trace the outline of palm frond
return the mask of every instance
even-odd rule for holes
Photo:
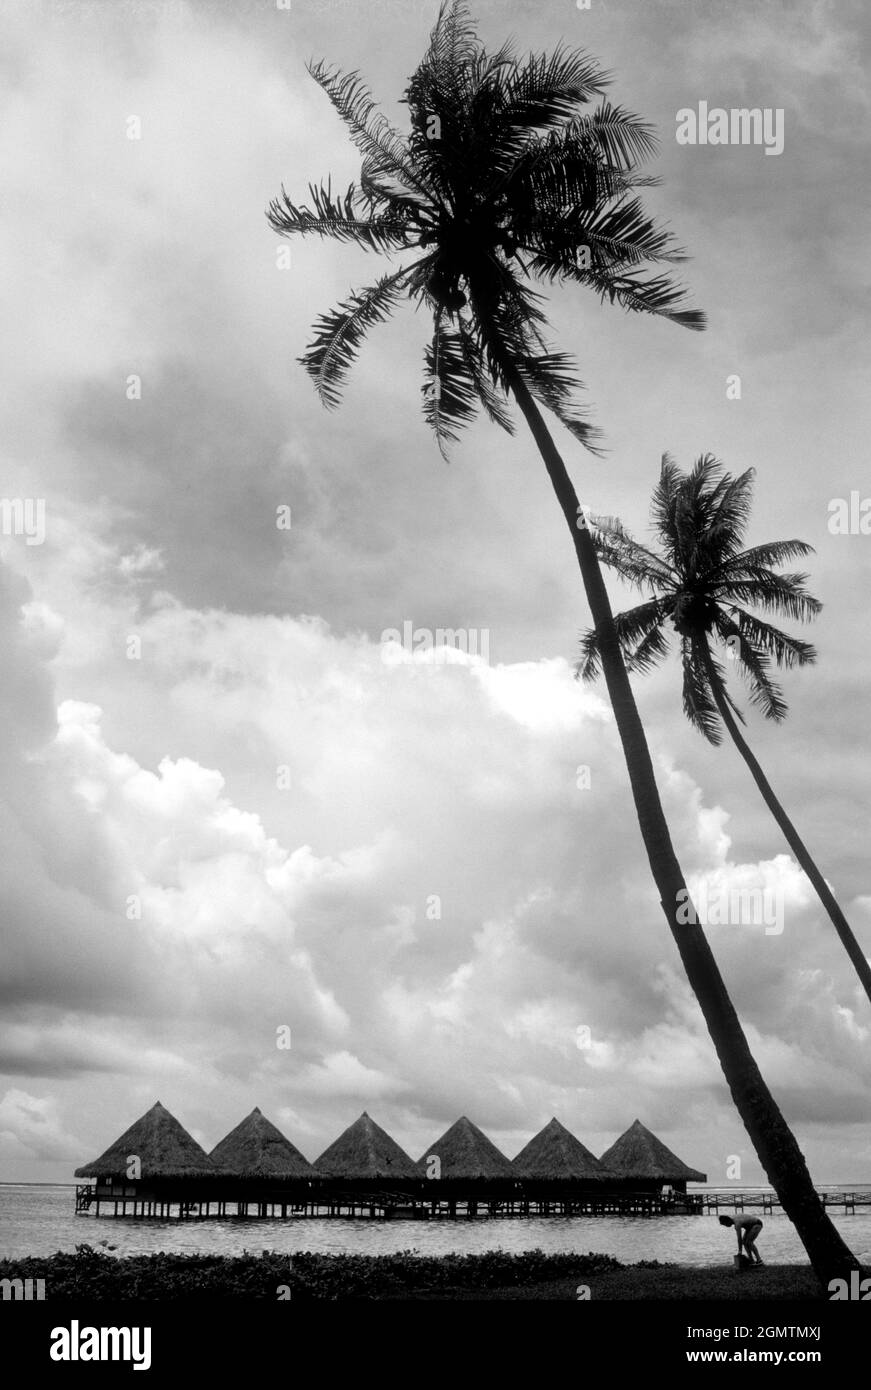
[[[270,202],[267,211],[267,219],[274,231],[283,236],[314,234],[360,245],[366,249],[384,251],[408,246],[408,222],[398,217],[381,217],[361,216],[356,197],[356,186],[352,183],[343,197],[333,198],[329,181],[326,187],[308,185],[313,207],[294,204],[282,184],[281,194]]]
[[[677,462],[666,452],[661,459],[660,474],[651,499],[651,516],[665,554],[670,560],[674,551],[674,539],[673,516],[675,499],[681,476]]]
[[[771,658],[766,646],[770,638],[763,634],[760,642],[754,639],[751,627],[741,621],[749,616],[736,611],[732,617],[721,612],[717,624],[717,631],[729,647],[730,655],[737,663],[739,671],[749,689],[751,703],[762,711],[766,718],[779,722],[786,717],[788,707],[780,689],[772,680],[770,674]],[[733,709],[737,712],[735,704],[730,700]],[[725,681],[721,686],[725,695]]]
[[[576,255],[568,254],[562,256],[541,251],[536,270],[550,278],[578,283],[594,290],[603,302],[616,303],[629,312],[638,312],[666,318],[680,326],[696,331],[703,331],[706,326],[706,317],[702,311],[686,307],[687,290],[665,275],[645,279],[636,273],[622,273],[622,267],[616,272],[606,263],[599,262],[591,255],[591,264],[577,263]]]
[[[578,106],[586,104],[595,98],[602,97],[611,77],[600,68],[596,60],[581,50],[571,50],[560,44],[551,54],[531,55],[507,74],[503,85],[501,119],[505,131],[541,130],[562,124],[576,114]]]
[[[610,177],[603,187],[610,197],[633,185],[655,185],[659,179],[638,176],[637,166],[656,152],[658,141],[652,127],[633,113],[603,100],[593,113],[575,113],[571,119],[545,134],[517,144],[515,162],[503,173],[503,186],[514,187],[548,171],[563,178],[570,173],[586,182],[585,175],[593,169]],[[561,205],[568,208],[571,200],[567,195]],[[538,179],[539,191],[543,190],[545,184]]]
[[[547,319],[541,308],[542,297],[520,282],[511,268],[493,256],[487,256],[468,281],[468,288],[471,314],[490,378],[507,395],[510,390],[511,374],[519,360],[548,351],[543,331],[547,326]]]
[[[718,557],[733,555],[737,553],[750,520],[752,509],[752,492],[755,470],[751,468],[737,477],[727,476],[719,480],[710,497],[711,516],[705,529],[705,538],[708,549],[715,552]],[[704,455],[704,461],[712,460],[712,456]]]
[[[653,599],[614,616],[615,630],[623,652],[627,668],[631,672],[645,673],[659,662],[668,652],[669,640],[662,624],[668,607],[658,599]]]
[[[596,515],[591,518],[591,536],[600,559],[627,581],[639,587],[659,588],[668,590],[675,588],[675,575],[666,562],[634,538],[617,518]]]
[[[410,155],[406,143],[377,107],[368,88],[356,70],[346,74],[320,61],[308,64],[309,73],[321,87],[348,128],[354,142],[369,161],[369,177],[392,177],[398,192],[413,191],[426,200],[433,198],[433,190],[426,186]]]
[[[443,63],[449,67],[457,68],[472,61],[477,53],[477,36],[467,0],[443,0],[435,26],[432,32],[426,60]]]
[[[573,400],[577,391],[584,389],[583,384],[575,375],[573,358],[566,353],[544,353],[536,356],[518,357],[516,365],[532,395],[552,412],[564,427],[590,452],[598,456],[602,454],[601,431],[586,418],[586,412]]]
[[[590,629],[582,633],[579,642],[581,656],[575,667],[575,676],[587,683],[591,683],[597,679],[601,673],[601,653],[599,643],[598,634],[595,629]]]
[[[645,673],[661,661],[668,652],[668,638],[663,628],[663,606],[660,600],[653,599],[614,616],[614,627],[626,668],[631,673]],[[598,630],[592,629],[584,632],[580,639],[581,658],[575,668],[576,676],[588,682],[594,680],[601,671],[601,651]]]
[[[780,565],[796,558],[803,558],[815,553],[814,546],[798,539],[762,543],[738,553],[724,562],[723,570],[727,577],[733,570],[738,573],[746,574],[751,571],[756,572],[776,565]]]
[[[526,244],[533,243],[531,248],[557,261],[567,255],[576,266],[578,247],[589,247],[591,264],[603,271],[637,266],[645,262],[679,262],[687,258],[668,230],[658,226],[646,213],[640,198],[625,196],[591,210],[576,205],[560,214],[544,207],[524,234]]]
[[[749,688],[751,704],[760,709],[765,718],[777,722],[783,722],[788,712],[788,707],[780,688],[770,677],[770,659],[761,651],[748,642],[742,645],[740,671]]]
[[[399,217],[406,223],[419,225],[408,225],[409,235],[420,231],[420,219],[424,214],[431,222],[435,205],[433,198],[399,184],[395,176],[386,170],[381,155],[370,153],[363,156],[360,173],[360,200],[366,213],[373,219]],[[430,183],[427,167],[422,164],[419,171]],[[409,156],[417,166],[418,162],[416,154],[410,150]]]
[[[547,327],[547,318],[541,307],[543,300],[542,296],[519,281],[512,269],[491,255],[483,263],[487,274],[472,276],[468,282],[481,334],[491,336],[495,333],[503,349],[520,356],[527,355],[539,348],[543,351],[547,351],[544,331]]]
[[[492,109],[499,106],[503,70],[513,63],[513,51],[510,44],[503,45],[496,53],[487,53],[480,45],[465,3],[443,5],[426,52],[408,84],[404,99],[410,110],[412,133],[408,144],[426,179],[444,201],[452,204],[462,185],[478,185],[487,166],[486,152],[491,130]],[[439,132],[438,138],[431,138],[431,124],[435,119]]]
[[[595,112],[588,119],[588,125],[608,163],[613,168],[630,170],[656,153],[659,142],[652,125],[618,105],[612,105],[604,99]]]
[[[813,645],[790,635],[734,604],[727,609],[730,621],[722,621],[718,625],[721,635],[725,638],[736,635],[739,639],[739,658],[743,660],[745,647],[750,646],[758,652],[773,658],[778,666],[787,669],[813,664],[816,660],[817,653]]]
[[[467,90],[469,73],[481,50],[468,4],[463,0],[443,0],[427,49],[411,80],[410,90],[420,90],[421,81],[428,81],[430,89],[435,81],[456,101],[463,89]]]
[[[656,666],[667,655],[669,646],[668,639],[662,626],[658,625],[651,628],[645,637],[641,640],[628,659],[627,668],[631,673],[637,672],[644,673]]]
[[[616,300],[623,308],[633,312],[641,312],[664,317],[681,326],[694,331],[703,331],[706,326],[706,317],[703,311],[685,307],[686,291],[684,287],[677,285],[665,275],[645,280],[633,275],[626,275],[602,284],[600,288],[600,296],[603,300],[606,296],[612,304]]]
[[[381,278],[375,285],[354,293],[335,309],[319,317],[315,324],[315,336],[305,353],[299,360],[314,382],[322,403],[331,408],[339,404],[346,377],[367,332],[375,324],[385,320],[400,301],[403,280],[408,270],[403,268],[391,276]]]
[[[691,724],[715,747],[721,743],[720,717],[712,694],[707,668],[706,647],[705,638],[691,638],[684,636],[681,640],[682,685],[682,700],[684,712]],[[715,673],[723,680],[722,671],[711,658]]]
[[[488,417],[508,433],[514,434],[514,424],[505,402],[488,377],[483,351],[479,343],[475,340],[469,324],[460,317],[457,326],[460,342],[467,369],[481,403]]]
[[[504,180],[505,196],[511,211],[512,226],[519,242],[527,242],[531,233],[546,223],[546,217],[566,214],[573,210],[594,212],[638,186],[638,181],[629,174],[611,168],[604,163],[589,139],[568,136],[562,129],[526,142],[515,165]]]
[[[703,539],[703,529],[699,524],[698,508],[694,507],[692,498],[688,494],[685,480],[675,496],[672,522],[674,535],[674,563],[683,580],[696,580],[698,573],[698,558]]]
[[[806,622],[816,617],[822,609],[822,604],[806,590],[807,574],[801,573],[778,574],[771,570],[749,566],[737,571],[731,569],[727,582],[716,586],[713,591],[719,602],[730,600],[760,608],[763,612],[780,613],[795,621]]]
[[[493,193],[503,190],[530,144],[543,134],[566,126],[578,113],[578,108],[601,96],[610,78],[588,54],[561,46],[550,54],[530,55],[522,62],[517,61],[505,66],[498,83],[489,89],[486,115],[481,125],[486,138],[486,188]]]
[[[456,442],[461,428],[470,423],[477,413],[479,398],[459,333],[453,328],[444,326],[442,314],[436,314],[433,338],[425,353],[425,381],[422,389],[424,401],[424,417],[434,432],[441,454],[447,459],[447,442]]]
[[[555,415],[569,432],[592,453],[601,454],[600,432],[586,417],[586,412],[576,403],[575,395],[585,387],[576,374],[574,360],[569,354],[549,352],[542,331],[547,321],[538,306],[539,297],[518,283],[509,270],[492,259],[492,274],[488,283],[470,282],[471,299],[492,379],[508,395],[512,370],[517,371],[534,397]]]

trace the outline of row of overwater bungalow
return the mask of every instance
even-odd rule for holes
[[[598,1159],[554,1117],[511,1161],[471,1120],[461,1117],[416,1162],[365,1112],[312,1163],[256,1108],[208,1154],[159,1101],[93,1162],[77,1169],[74,1176],[91,1180],[76,1189],[76,1212],[140,1217],[279,1216],[501,1216],[596,1214],[652,1214],[701,1210],[701,1199],[686,1192],[687,1182],[706,1182],[706,1175],[686,1165],[637,1119]]]

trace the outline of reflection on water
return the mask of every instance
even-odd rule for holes
[[[234,1255],[264,1251],[381,1254],[413,1249],[422,1254],[477,1253],[499,1248],[515,1253],[536,1248],[549,1252],[608,1253],[630,1264],[642,1259],[702,1266],[729,1262],[736,1247],[734,1232],[720,1226],[714,1215],[649,1218],[592,1217],[418,1221],[353,1219],[217,1220],[183,1222],[74,1215],[74,1186],[9,1185],[0,1185],[0,1256],[47,1255],[86,1243],[98,1248],[106,1241],[118,1256],[159,1251]],[[766,1214],[758,1248],[765,1261],[806,1263],[806,1255],[789,1221],[781,1213]],[[832,1214],[833,1220],[854,1253],[871,1252],[871,1208],[854,1215]]]

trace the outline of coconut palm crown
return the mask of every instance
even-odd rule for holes
[[[825,908],[871,1004],[871,963],[822,873],[737,725],[744,720],[727,691],[724,666],[713,655],[710,644],[720,642],[749,684],[750,700],[771,720],[782,722],[788,710],[781,691],[771,677],[772,664],[787,669],[815,662],[815,649],[749,611],[747,606],[806,622],[818,614],[822,605],[805,589],[807,575],[796,572],[778,573],[773,567],[814,552],[808,544],[795,539],[742,548],[750,512],[753,469],[733,478],[716,459],[707,453],[684,475],[666,454],[652,501],[652,517],[660,545],[658,552],[641,545],[613,518],[594,518],[590,531],[598,557],[628,581],[650,591],[651,597],[635,608],[614,616],[614,627],[627,670],[647,671],[667,655],[670,625],[679,637],[683,672],[683,708],[689,719],[711,743],[719,744],[723,725],[745,762],[765,802]],[[584,633],[578,673],[588,680],[597,675],[601,659],[598,631]]]
[[[711,643],[719,644],[748,683],[750,700],[768,719],[783,721],[788,707],[771,674],[772,663],[786,669],[811,663],[817,658],[813,646],[788,634],[752,612],[752,608],[806,622],[818,614],[822,605],[805,589],[806,573],[778,573],[774,567],[814,552],[811,546],[800,540],[775,541],[744,549],[744,539],[750,515],[754,469],[733,478],[713,456],[705,453],[685,475],[667,455],[663,457],[659,481],[653,495],[651,511],[659,551],[641,545],[615,518],[592,518],[593,542],[603,563],[651,595],[645,602],[613,618],[628,670],[644,673],[664,658],[668,651],[671,627],[679,640],[683,675],[683,709],[694,726],[714,745],[722,740],[717,696],[725,700],[738,719],[744,721],[726,690],[725,668],[712,654]],[[578,672],[587,681],[596,677],[601,663],[596,630],[583,634]]]
[[[587,447],[596,452],[598,434],[574,399],[579,383],[572,356],[550,350],[545,339],[547,321],[532,282],[581,284],[628,310],[657,314],[696,330],[704,326],[703,314],[683,306],[684,292],[665,274],[648,274],[651,264],[685,259],[670,234],[649,218],[634,190],[659,181],[638,173],[638,165],[657,148],[650,126],[602,96],[611,78],[584,52],[566,50],[519,60],[510,43],[489,54],[478,41],[466,6],[459,0],[443,3],[426,52],[405,90],[411,130],[402,136],[378,110],[360,76],[311,62],[308,70],[328,96],[363,157],[358,183],[335,196],[329,183],[309,186],[310,205],[298,205],[283,191],[268,207],[268,223],[282,236],[317,234],[387,254],[411,253],[401,264],[318,319],[313,340],[301,360],[326,406],[337,406],[347,373],[368,330],[408,298],[433,314],[433,337],[425,352],[424,411],[443,451],[482,406],[492,420],[512,432],[506,405],[511,372],[519,372],[529,390]]]

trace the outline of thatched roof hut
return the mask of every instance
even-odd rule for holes
[[[429,1158],[438,1157],[440,1166],[439,1176],[442,1180],[508,1178],[513,1176],[512,1164],[482,1131],[464,1116],[459,1119],[434,1143],[421,1155],[420,1166],[425,1169]]]
[[[256,1108],[216,1145],[208,1157],[225,1173],[235,1177],[281,1179],[311,1178],[317,1176],[315,1169],[293,1144]]]
[[[655,1135],[636,1119],[632,1124],[601,1157],[600,1161],[620,1177],[629,1179],[633,1178],[666,1183],[681,1182],[706,1182],[706,1174],[691,1168],[670,1151]]]
[[[511,1166],[518,1177],[542,1180],[581,1180],[603,1181],[611,1176],[608,1169],[570,1132],[555,1117],[516,1155]]]
[[[422,1177],[419,1168],[394,1140],[364,1112],[314,1162],[321,1175],[349,1180],[404,1179]]]
[[[219,1171],[211,1159],[180,1123],[159,1101],[132,1125],[96,1160],[75,1170],[75,1177],[118,1177],[126,1179],[131,1155],[139,1158],[141,1179],[168,1178],[195,1178],[215,1175]]]

